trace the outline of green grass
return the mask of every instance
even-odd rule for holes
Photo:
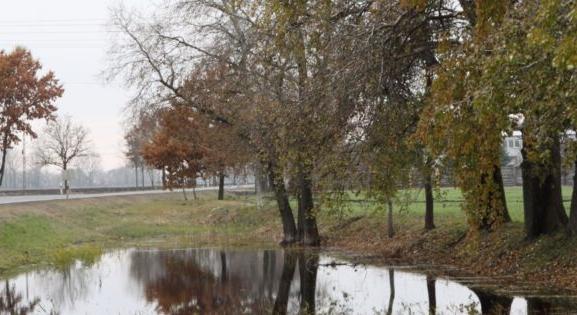
[[[455,188],[441,188],[434,193],[434,204],[435,216],[438,218],[448,217],[465,219],[462,208],[463,198],[461,191]],[[345,216],[380,215],[385,213],[384,208],[377,203],[372,201],[367,201],[366,196],[349,193],[346,199],[350,200],[339,205],[339,209],[334,212],[343,211]],[[425,198],[423,190],[415,189],[401,191],[394,203],[395,209],[403,215],[424,215],[425,207]],[[523,208],[523,196],[521,187],[505,187],[506,197],[509,212],[513,221],[522,223],[524,221]],[[563,186],[562,191],[563,197],[566,210],[569,211],[570,201],[572,191],[572,187],[568,186]]]
[[[153,196],[134,196],[48,202],[0,206],[0,273],[9,271],[15,267],[36,264],[64,265],[79,258],[90,262],[102,248],[130,246],[163,246],[178,247],[183,246],[220,245],[239,246],[257,244],[272,244],[278,231],[278,221],[272,202],[268,201],[266,205],[269,211],[260,210],[255,208],[254,198],[236,198],[228,195],[225,201],[216,201],[212,193],[200,194],[200,199],[195,201],[183,201],[180,194],[173,194]]]

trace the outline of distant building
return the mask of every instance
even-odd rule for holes
[[[521,151],[523,144],[521,134],[515,131],[512,136],[508,136],[504,138],[503,143],[503,151],[506,156],[505,166],[518,167],[521,165],[522,159],[522,155]]]
[[[515,131],[511,136],[504,137],[502,145],[503,154],[502,169],[503,182],[507,186],[516,186],[522,184],[522,179],[521,164],[523,160],[521,151],[523,147],[522,132]],[[562,185],[573,185],[573,178],[575,171],[572,166],[563,165],[561,175]],[[573,141],[577,138],[575,131],[567,131],[564,138]],[[561,150],[562,154],[564,154],[564,150]]]

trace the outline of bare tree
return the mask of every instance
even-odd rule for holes
[[[69,116],[62,118],[58,118],[47,125],[44,131],[44,135],[40,139],[37,149],[37,155],[39,162],[42,166],[56,166],[62,170],[64,181],[64,191],[68,196],[69,190],[69,181],[67,171],[76,158],[88,156],[90,152],[89,147],[88,134],[88,130],[82,126],[74,124]]]

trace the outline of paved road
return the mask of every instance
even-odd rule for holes
[[[33,202],[38,202],[56,200],[66,200],[66,195],[23,195],[21,196],[0,196],[0,204],[13,204]],[[68,199],[81,199],[96,198],[116,196],[145,195],[152,194],[156,194],[177,193],[181,191],[177,190],[172,191],[154,190],[149,190],[147,191],[137,191],[121,192],[101,193],[89,194],[83,193],[70,195]],[[247,189],[253,188],[255,185],[240,185],[236,186],[226,186],[224,191]],[[197,192],[206,191],[217,190],[219,187],[200,187],[195,189]],[[191,189],[186,191],[192,191]]]

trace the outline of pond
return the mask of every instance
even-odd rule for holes
[[[417,269],[380,267],[368,265],[357,265],[325,253],[273,250],[188,249],[184,250],[151,250],[130,249],[108,252],[90,266],[79,262],[62,269],[46,269],[29,272],[0,282],[0,314],[242,314],[293,314],[306,313],[327,314],[475,314],[487,313],[506,314],[568,314],[577,308],[577,300],[571,297],[537,297],[529,291],[522,294],[526,297],[511,295],[501,295],[487,289],[470,288],[456,281],[428,276]]]

